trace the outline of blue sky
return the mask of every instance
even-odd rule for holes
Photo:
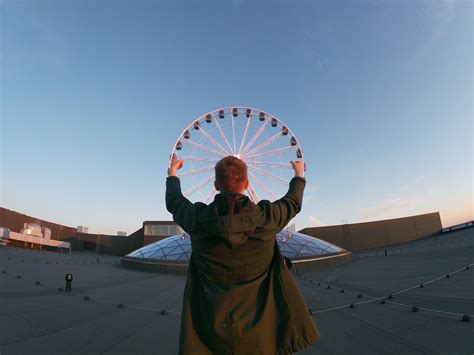
[[[299,227],[359,222],[439,211],[444,226],[473,219],[473,53],[472,2],[468,1],[223,1],[1,1],[1,206],[69,226],[86,225],[91,232],[114,233],[118,230],[134,232],[144,220],[170,219],[164,205],[164,186],[168,156],[182,129],[198,116],[219,107],[237,105],[261,108],[278,116],[294,131],[305,150],[308,183],[303,211],[295,220]]]

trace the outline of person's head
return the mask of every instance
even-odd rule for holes
[[[243,193],[248,187],[247,165],[242,160],[232,156],[227,156],[218,162],[215,167],[215,180],[214,185],[217,190],[226,193],[234,192],[235,193]]]

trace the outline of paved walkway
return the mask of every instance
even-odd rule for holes
[[[474,264],[474,228],[389,248],[387,257],[382,250],[356,253],[352,263],[314,273],[306,273],[297,277],[303,294],[321,331],[321,341],[301,354],[472,354],[474,350],[474,318],[469,322],[461,322],[462,314],[474,315],[474,265],[468,270],[465,266]],[[0,354],[55,354],[59,353],[128,354],[177,354],[180,314],[184,277],[135,271],[122,268],[119,264],[119,258],[88,253],[63,254],[0,246]],[[68,271],[74,275],[73,292],[69,293],[57,290],[65,287],[64,276]],[[418,312],[412,312],[412,306],[418,306]]]

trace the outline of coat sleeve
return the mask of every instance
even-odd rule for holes
[[[306,183],[305,178],[294,177],[290,182],[288,191],[284,197],[271,203],[267,201],[262,201],[259,205],[264,208],[265,220],[265,228],[280,231],[288,224],[290,220],[296,216],[301,211],[302,205],[303,194]]]
[[[198,203],[194,204],[185,197],[184,196],[181,191],[180,181],[178,177],[171,176],[167,178],[166,185],[166,193],[165,197],[167,210],[173,215],[173,219],[182,229],[188,233],[192,231],[196,224],[196,219],[197,211],[202,203]]]

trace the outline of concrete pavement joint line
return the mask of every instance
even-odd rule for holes
[[[374,297],[369,295],[361,294],[366,297],[370,298],[370,300],[342,305],[343,306],[334,307],[317,311],[311,311],[310,314],[317,314],[330,311],[351,307],[352,308],[356,305],[364,304],[376,301],[385,300],[387,296],[378,297]],[[454,312],[450,312],[438,310],[422,307],[417,307],[420,309],[440,313],[459,315],[463,316],[463,314]],[[399,291],[395,293],[391,293],[390,295],[395,295],[403,293],[419,287],[420,283],[415,286],[413,286],[404,290]],[[445,275],[423,283],[426,284],[440,280],[447,277]],[[412,308],[414,305],[408,305],[386,300],[387,304],[388,303],[398,304],[403,306]],[[467,269],[465,266],[459,269],[449,273],[448,274],[452,275]],[[330,286],[334,289],[339,291],[342,289],[332,286]],[[474,262],[468,265],[470,267],[474,266]],[[312,283],[305,281],[299,281],[305,283],[312,284]],[[351,293],[355,294],[357,293],[349,290],[347,290]],[[326,281],[329,285],[330,283]],[[468,315],[471,317],[473,315]]]

